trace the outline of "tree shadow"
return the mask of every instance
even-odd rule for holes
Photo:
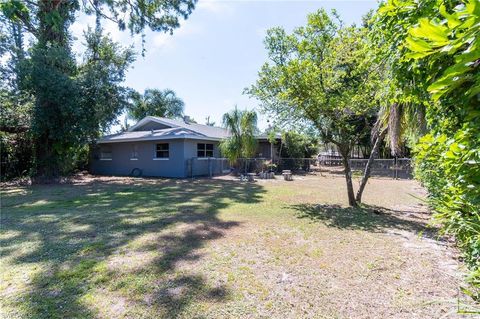
[[[310,219],[314,222],[320,222],[330,227],[342,229],[360,230],[370,232],[383,233],[389,230],[401,230],[411,232],[426,237],[431,238],[440,239],[437,229],[428,224],[429,219],[424,213],[421,217],[413,212],[402,211],[364,204],[359,207],[343,207],[339,205],[303,204],[298,204],[290,207],[297,211],[297,217],[302,219],[306,218]]]
[[[119,179],[95,180],[63,185],[34,186],[22,188],[22,194],[6,192],[2,201],[1,230],[9,236],[0,236],[0,256],[9,267],[24,267],[30,265],[41,265],[23,291],[13,291],[8,306],[19,309],[17,316],[32,318],[91,318],[97,315],[96,310],[89,307],[85,301],[99,288],[128,295],[128,291],[138,291],[128,298],[128,304],[149,309],[159,309],[156,317],[175,318],[196,298],[207,299],[213,302],[221,302],[228,298],[229,292],[225,286],[210,287],[207,279],[193,272],[177,272],[177,264],[203,258],[198,252],[209,241],[221,238],[231,228],[240,226],[240,222],[226,221],[218,218],[218,212],[235,203],[257,203],[265,191],[260,185],[221,180],[197,180]],[[141,262],[139,267],[128,271],[128,253],[133,251],[148,254],[155,257]],[[113,258],[122,261],[119,266],[122,274],[106,266],[106,261]],[[146,277],[154,279],[155,283],[141,281]],[[148,242],[140,241],[145,236],[150,236]]]

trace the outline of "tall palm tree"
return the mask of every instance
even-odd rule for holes
[[[248,158],[255,155],[257,144],[255,137],[257,130],[257,115],[255,111],[239,110],[236,106],[235,109],[228,113],[224,114],[223,119],[223,126],[230,132],[231,136],[220,143],[220,148],[224,156],[227,157],[232,164],[236,163],[239,158]]]
[[[416,141],[422,135],[426,133],[425,106],[421,104],[409,104],[393,103],[383,105],[380,109],[378,115],[377,120],[372,130],[372,138],[373,148],[365,168],[363,177],[356,195],[357,202],[361,202],[363,191],[370,175],[371,167],[381,145],[386,137],[389,144],[392,156],[402,156],[402,145],[407,138],[412,138]]]
[[[426,131],[425,106],[421,104],[391,103],[382,106],[378,114],[377,122],[374,128],[374,136],[383,130],[387,130],[386,137],[392,156],[402,156],[402,146],[409,138],[414,142],[416,142],[420,136],[424,135]]]
[[[127,113],[128,117],[135,120],[139,120],[147,116],[155,116],[173,118],[182,117],[184,110],[184,104],[183,100],[176,96],[175,92],[170,89],[161,90],[157,89],[145,89],[143,96],[141,93],[135,92],[131,94],[131,104]]]

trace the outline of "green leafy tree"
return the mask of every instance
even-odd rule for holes
[[[223,115],[223,125],[229,132],[231,136],[220,143],[220,148],[222,155],[229,159],[232,164],[236,163],[239,158],[249,158],[254,156],[257,148],[257,141],[254,135],[258,132],[257,125],[257,115],[255,111],[239,110],[236,106],[235,109],[230,112]]]
[[[247,90],[247,93],[259,99],[265,112],[286,121],[306,121],[315,127],[324,142],[336,145],[343,159],[349,205],[357,206],[352,183],[352,175],[349,162],[351,150],[371,129],[371,121],[378,109],[376,94],[378,82],[378,70],[371,60],[366,49],[366,28],[344,27],[335,14],[330,16],[322,9],[309,15],[307,25],[294,30],[292,34],[287,34],[281,27],[268,30],[265,43],[270,61],[262,66],[257,83]]]
[[[32,96],[23,90],[25,79],[24,65],[26,52],[24,46],[24,40],[20,24],[8,20],[4,17],[0,16],[0,56],[5,57],[5,62],[0,64],[0,152],[1,166],[0,168],[1,180],[4,180],[20,176],[24,176],[29,173],[32,163],[32,153],[33,149],[29,132],[31,124],[31,113],[33,105],[33,100]]]
[[[404,44],[404,40],[408,33],[409,25],[424,13],[433,8],[436,0],[424,0],[414,13],[412,12],[407,13],[409,5],[407,2],[396,2],[395,14],[390,14],[393,8],[388,2],[382,3],[376,15],[369,14],[365,17],[364,25],[368,30],[369,50],[376,64],[381,67],[381,84],[378,93],[382,101],[375,125],[373,127],[370,138],[373,146],[356,197],[357,201],[361,201],[363,191],[366,185],[374,159],[377,157],[385,138],[389,147],[392,156],[402,156],[406,145],[411,149],[421,136],[427,132],[426,119],[426,110],[429,98],[425,83],[429,75],[422,69],[405,62],[404,56],[407,50]]]
[[[100,132],[106,130],[111,124],[115,123],[117,118],[129,105],[128,101],[130,92],[126,87],[122,86],[127,68],[134,60],[134,51],[130,48],[125,49],[102,34],[101,30],[88,30],[85,34],[85,39],[87,48],[83,55],[83,63],[78,66],[76,81],[79,90],[81,94],[78,103],[80,108],[78,115],[82,120],[83,131],[91,133],[86,137],[89,139],[98,137]]]
[[[426,121],[426,109],[429,103],[429,96],[426,83],[429,74],[417,64],[405,63],[404,56],[408,50],[404,41],[409,31],[409,27],[416,22],[418,18],[436,6],[436,0],[423,0],[413,13],[409,1],[398,1],[393,7],[389,1],[381,3],[378,12],[369,19],[366,25],[369,30],[368,35],[370,44],[369,49],[374,56],[377,64],[382,66],[382,84],[380,93],[383,101],[372,136],[374,137],[385,135],[392,156],[401,156],[403,143],[412,147],[427,130]]]
[[[316,154],[318,150],[318,145],[317,141],[315,137],[305,135],[292,130],[291,131],[287,131],[282,134],[282,141],[283,145],[281,153],[281,157],[286,158],[310,158]]]
[[[464,250],[466,259],[472,270],[470,281],[475,287],[480,288],[480,114],[478,106],[480,105],[480,2],[472,1],[402,1],[387,1],[378,12],[380,19],[392,24],[400,25],[406,32],[397,40],[402,44],[401,49],[396,51],[403,66],[423,80],[417,83],[427,92],[426,107],[426,115],[429,131],[416,146],[415,165],[416,175],[428,189],[431,203],[436,212],[435,217],[443,224],[445,232],[456,236],[459,246]],[[478,290],[471,295],[478,299],[480,295]]]
[[[118,101],[124,93],[117,90],[118,86],[112,89],[124,75],[118,67],[129,64],[118,61],[119,57],[127,62],[131,62],[125,52],[120,52],[115,58],[109,53],[97,51],[100,55],[94,57],[90,64],[95,65],[94,60],[102,56],[105,60],[96,62],[105,69],[113,67],[114,78],[107,79],[106,74],[96,74],[94,69],[87,66],[79,68],[71,51],[71,34],[69,28],[80,11],[96,15],[98,27],[102,19],[107,19],[116,23],[121,30],[129,29],[132,34],[143,34],[145,29],[149,28],[154,31],[171,32],[178,27],[181,18],[187,18],[194,8],[195,0],[168,1],[164,0],[139,1],[121,0],[93,0],[89,1],[69,0],[38,0],[34,1],[6,0],[0,4],[0,10],[5,20],[19,25],[21,32],[29,35],[32,39],[32,45],[28,59],[27,77],[29,82],[24,89],[34,97],[35,102],[33,107],[30,131],[33,139],[35,166],[34,175],[40,179],[51,179],[61,174],[64,159],[68,158],[92,136],[102,128],[112,119],[117,110],[109,114],[102,112],[91,112],[91,105],[85,102],[90,99],[84,94],[117,94],[111,101]],[[92,79],[98,79],[110,81],[107,88],[101,88],[99,92],[95,86],[90,86]],[[111,43],[98,39],[99,47],[111,46]],[[111,109],[112,103],[103,109]],[[82,73],[88,69],[90,74]],[[121,102],[117,108],[123,107]]]
[[[128,108],[128,116],[133,119],[139,120],[147,116],[154,116],[172,118],[182,117],[184,110],[184,101],[177,97],[174,91],[169,89],[162,90],[154,89],[146,89],[143,95],[137,92],[134,92],[131,97],[131,104]]]

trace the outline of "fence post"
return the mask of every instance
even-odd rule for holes
[[[194,177],[194,173],[193,175],[194,170],[193,168],[194,164],[194,160],[195,159],[191,158],[191,164],[190,168],[191,174],[190,173],[192,180]]]
[[[398,179],[397,161],[397,157],[395,156],[394,166],[395,178],[396,179]]]
[[[210,158],[208,156],[207,161],[208,168],[209,176],[211,179],[212,177],[212,163]]]

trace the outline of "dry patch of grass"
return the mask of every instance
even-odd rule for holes
[[[0,249],[0,317],[11,318],[339,318],[424,318],[455,317],[457,290],[460,272],[455,253],[445,242],[437,240],[434,229],[426,227],[429,216],[422,201],[423,191],[414,181],[379,179],[372,179],[367,187],[364,207],[356,209],[346,207],[344,180],[340,175],[296,177],[293,182],[274,180],[246,183],[225,179],[191,181],[129,178],[84,177],[67,185],[7,187],[2,190]]]

